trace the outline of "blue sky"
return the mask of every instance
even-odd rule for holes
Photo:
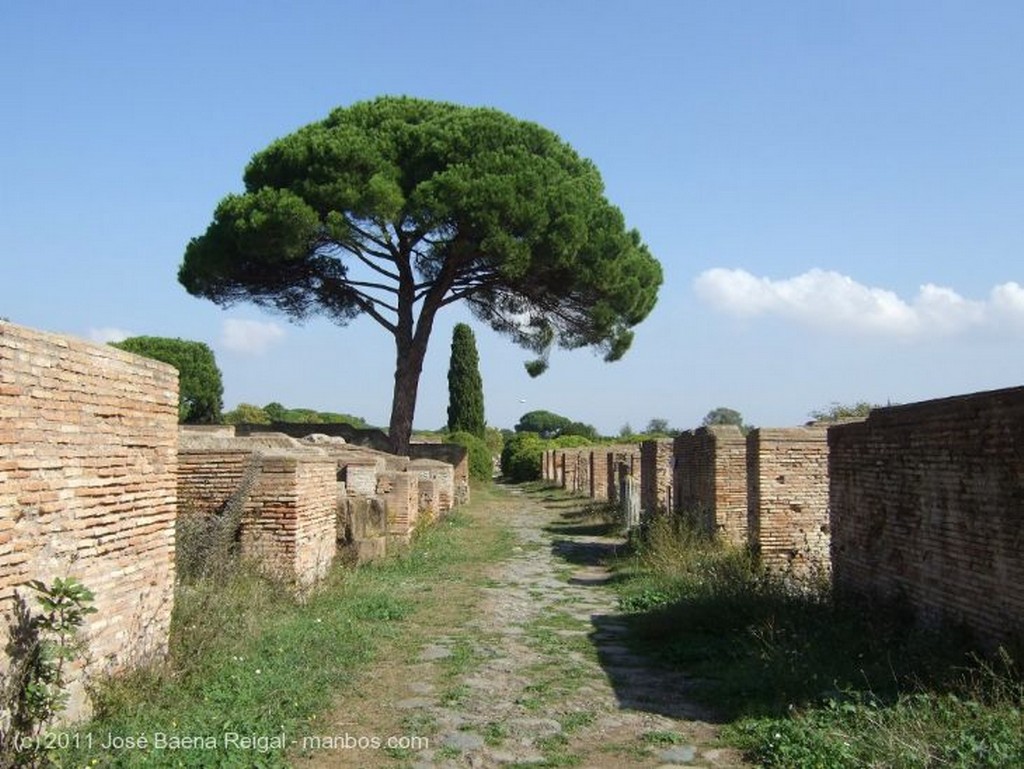
[[[394,361],[392,339],[367,319],[341,329],[318,320],[299,327],[245,304],[226,310],[188,295],[175,279],[186,243],[205,230],[217,201],[242,187],[241,172],[254,151],[337,107],[383,94],[404,94],[498,108],[556,131],[602,170],[608,194],[663,264],[665,279],[658,304],[623,361],[608,365],[588,350],[554,353],[548,373],[532,381],[521,365],[531,355],[476,324],[489,423],[509,427],[528,409],[549,409],[615,434],[625,422],[639,429],[655,416],[686,429],[714,407],[728,405],[762,427],[797,424],[833,401],[905,402],[1020,384],[1024,325],[1024,93],[1024,4],[1013,1],[657,2],[559,1],[493,2],[262,2],[250,0],[161,3],[6,1],[0,11],[0,314],[22,325],[102,340],[121,334],[176,336],[210,343],[224,375],[226,405],[270,402],[353,413],[386,425]],[[452,326],[469,315],[454,307],[438,319],[422,380],[416,425],[437,428],[446,420],[446,377]]]

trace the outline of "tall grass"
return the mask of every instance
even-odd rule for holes
[[[969,637],[952,629],[933,634],[918,629],[905,609],[834,602],[826,583],[797,585],[763,571],[747,553],[707,538],[680,518],[667,516],[654,520],[629,555],[616,562],[621,608],[630,614],[636,637],[649,652],[697,677],[696,695],[733,723],[726,736],[764,767],[998,767],[1024,765],[1024,693],[1019,666],[1005,651],[992,660],[973,654]]]

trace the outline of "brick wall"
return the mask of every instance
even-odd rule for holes
[[[898,597],[913,606],[924,623],[964,623],[987,641],[1024,640],[1024,388],[1014,388],[874,410],[865,422],[830,428],[833,571],[838,592],[858,592],[885,599]]]
[[[412,460],[430,460],[447,463],[452,466],[453,504],[457,505],[468,504],[470,500],[470,487],[468,450],[463,446],[451,444],[412,443],[409,448],[409,455]]]
[[[377,476],[377,494],[384,499],[387,515],[389,538],[405,543],[409,542],[417,524],[420,500],[417,475],[405,472],[394,472],[388,471]]]
[[[641,508],[649,514],[665,512],[671,508],[672,491],[673,440],[647,440],[640,443],[640,452],[641,476],[640,480]]]
[[[108,347],[0,322],[0,608],[9,619],[16,593],[27,596],[21,585],[31,578],[49,582],[56,577],[76,576],[95,593],[98,612],[87,619],[86,631],[93,668],[116,670],[165,651],[173,599],[178,388],[175,368]],[[72,718],[87,710],[81,687],[75,685],[68,709]],[[4,621],[0,635],[6,635],[9,623]]]
[[[253,482],[240,502],[243,506],[240,539],[242,554],[256,558],[277,576],[301,585],[311,585],[325,574],[336,552],[338,489],[336,460],[320,449],[303,447],[267,448],[267,438],[222,438],[210,436],[194,436],[184,432],[179,457],[178,492],[182,515],[218,513],[240,489],[247,471],[255,474]]]
[[[383,453],[390,452],[389,440],[386,434],[376,428],[360,429],[338,423],[276,423],[270,425],[242,424],[235,427],[239,436],[268,432],[279,432],[295,438],[303,438],[316,434],[342,438],[353,447],[368,448]],[[454,467],[455,504],[468,504],[470,496],[468,452],[464,447],[454,444],[424,443],[411,443],[408,450],[408,459],[430,459],[446,462]],[[399,463],[399,458],[393,456],[388,470],[403,471],[407,468]]]
[[[575,492],[577,488],[577,474],[578,464],[576,451],[571,449],[565,449],[560,452],[561,460],[561,473],[560,484],[563,489],[570,492]]]
[[[608,458],[610,453],[605,446],[593,449],[589,454],[590,475],[590,489],[589,496],[596,501],[606,501],[610,498],[609,490]]]
[[[440,517],[453,508],[455,488],[454,468],[450,463],[429,459],[411,460],[408,471],[419,476],[421,483],[421,500],[423,496],[423,482],[429,481],[434,487],[429,500],[433,517]]]
[[[674,502],[677,510],[697,516],[698,522],[710,533],[715,533],[731,544],[747,545],[747,495],[746,440],[739,428],[731,424],[698,428],[681,434],[674,440]]]
[[[589,496],[591,491],[590,466],[590,454],[593,449],[587,448],[581,448],[576,450],[576,456],[577,470],[576,483],[574,491],[578,494],[581,494]]]
[[[641,474],[639,446],[635,445],[623,450],[619,450],[612,446],[607,458],[608,467],[609,501],[621,502],[621,488],[625,477],[629,476],[638,482]]]
[[[755,429],[747,437],[748,536],[751,545],[767,567],[799,577],[829,569],[829,505],[828,446],[825,426],[778,429]]]
[[[592,448],[589,452],[589,474],[590,488],[589,495],[594,499],[600,501],[615,501],[617,497],[617,484],[615,463],[620,460],[615,459],[637,448],[635,446],[621,445],[605,445]]]
[[[337,482],[335,462],[328,457],[274,451],[262,455],[261,471],[242,520],[241,535],[242,552],[254,555],[274,573],[305,586],[314,583],[325,575],[336,553]]]

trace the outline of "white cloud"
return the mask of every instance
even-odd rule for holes
[[[966,299],[951,289],[930,284],[921,286],[916,296],[907,301],[888,289],[867,286],[837,272],[814,269],[791,278],[778,280],[757,277],[744,270],[716,268],[700,273],[694,284],[698,296],[714,308],[737,317],[777,316],[818,327],[828,327],[846,331],[905,337],[921,335],[958,333],[972,327],[1005,325],[1007,320],[1024,328],[1024,288],[1013,281],[993,287],[988,301]]]
[[[990,298],[990,304],[995,315],[1000,319],[1008,322],[1018,327],[1024,327],[1024,287],[1013,281],[993,287]]]
[[[221,342],[228,350],[241,353],[258,355],[267,351],[271,345],[283,338],[285,334],[284,330],[275,323],[248,320],[226,319],[222,327]]]
[[[120,342],[134,334],[115,327],[105,327],[95,328],[89,327],[87,335],[91,341],[98,343]]]

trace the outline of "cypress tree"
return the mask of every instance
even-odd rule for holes
[[[448,428],[450,432],[466,432],[483,439],[485,432],[484,404],[482,382],[479,370],[479,358],[472,329],[466,324],[458,323],[453,330],[450,365],[448,376],[449,394],[448,419]]]

